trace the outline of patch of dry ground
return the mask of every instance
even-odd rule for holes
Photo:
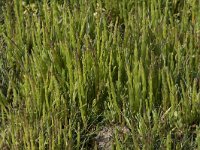
[[[97,148],[100,150],[111,150],[113,145],[115,144],[114,141],[115,138],[116,140],[116,136],[119,141],[120,142],[124,142],[126,139],[130,134],[130,130],[125,126],[113,125],[115,126],[106,126],[104,127],[100,130],[95,138],[95,141],[97,145]]]

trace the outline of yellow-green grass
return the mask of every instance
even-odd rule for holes
[[[5,2],[2,7],[0,26],[0,135],[0,148],[36,150],[51,149],[94,149],[98,147],[98,143],[95,139],[101,129],[105,127],[126,126],[130,130],[121,141],[118,137],[121,133],[117,130],[113,131],[112,147],[116,149],[200,149],[200,143],[200,47],[200,11],[200,3],[196,0],[185,1],[171,0],[147,0],[143,1],[125,0],[104,0],[98,1],[94,0],[64,1],[58,0],[30,1],[14,0]]]

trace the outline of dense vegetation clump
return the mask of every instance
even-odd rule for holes
[[[41,149],[135,149],[200,149],[200,16],[200,3],[196,0],[185,1],[173,0],[134,0],[78,0],[38,0],[32,1],[24,0],[0,1],[0,127],[0,149]]]

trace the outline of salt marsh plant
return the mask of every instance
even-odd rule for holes
[[[10,0],[3,3],[0,19],[0,113],[0,147],[6,149],[93,149],[99,147],[99,141],[95,140],[99,130],[106,126],[113,127],[117,125],[123,126],[129,129],[122,138],[119,129],[113,129],[111,147],[118,149],[198,149],[199,145],[200,101],[200,19],[198,15],[200,10],[200,2],[195,0],[186,1],[170,0],[147,0],[143,1],[125,0],[78,0],[52,0],[36,1]]]

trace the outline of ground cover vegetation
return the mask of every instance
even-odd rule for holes
[[[51,0],[38,1],[9,0],[0,0],[0,21],[0,149],[8,150],[27,149],[25,150],[64,149],[141,149],[147,150],[152,149],[200,149],[200,40],[200,2],[196,0],[165,0]],[[108,140],[105,136],[103,131],[110,135]]]

